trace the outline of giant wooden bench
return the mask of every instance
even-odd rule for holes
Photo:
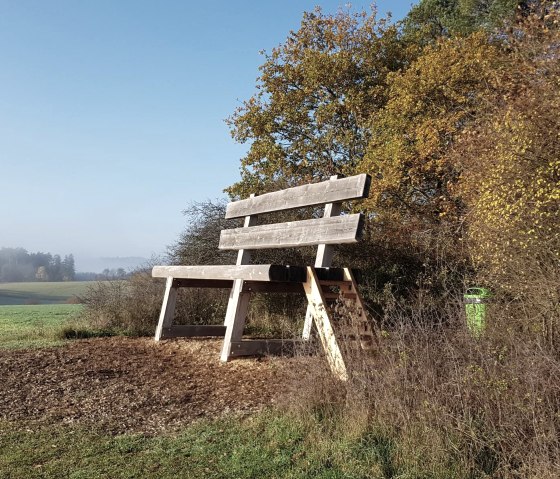
[[[259,292],[299,292],[307,295],[308,303],[302,338],[308,341],[314,321],[331,369],[341,379],[347,379],[346,367],[333,328],[333,302],[340,299],[354,303],[354,323],[358,317],[361,341],[374,338],[353,273],[349,268],[331,268],[335,244],[356,243],[361,235],[363,219],[361,214],[341,214],[342,201],[367,198],[369,192],[370,176],[364,174],[346,178],[333,177],[326,181],[287,189],[228,203],[225,218],[244,218],[244,227],[221,230],[219,249],[238,250],[236,265],[172,266],[154,266],[151,276],[167,278],[162,308],[155,336],[156,341],[165,338],[203,336],[224,336],[221,360],[226,361],[233,357],[273,352],[282,346],[282,340],[255,340],[241,339],[251,294]],[[224,325],[173,325],[178,287],[231,288]],[[251,264],[251,251],[259,249],[299,247],[318,244],[315,266],[291,266],[268,264]],[[312,219],[256,226],[258,215],[291,209],[324,205],[323,217]]]

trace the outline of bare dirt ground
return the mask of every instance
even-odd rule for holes
[[[158,344],[148,338],[125,338],[119,337],[74,341],[63,347],[28,350],[0,350],[0,420],[76,424],[103,428],[114,433],[131,432],[155,433],[172,430],[200,418],[214,418],[229,414],[248,414],[275,403],[289,387],[290,371],[300,366],[304,358],[256,358],[240,359],[225,363],[219,361],[220,340],[187,340],[165,341]]]

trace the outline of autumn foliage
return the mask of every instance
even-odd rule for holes
[[[241,197],[342,174],[369,173],[373,178],[370,196],[366,203],[372,281],[377,291],[388,287],[394,293],[407,295],[426,286],[436,298],[451,287],[460,292],[465,282],[478,281],[498,292],[507,290],[514,296],[535,281],[535,271],[558,271],[558,55],[558,6],[549,2],[446,2],[434,0],[420,2],[400,24],[370,13],[342,10],[331,16],[318,9],[304,15],[299,31],[291,32],[285,43],[266,54],[255,94],[228,119],[234,139],[251,144],[242,162],[240,181],[227,189],[232,197]],[[517,271],[519,282],[510,272]]]

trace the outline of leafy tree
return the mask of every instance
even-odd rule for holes
[[[62,261],[60,255],[55,254],[51,263],[48,269],[48,276],[51,281],[62,281],[63,277],[62,265]]]
[[[21,281],[32,280],[34,275],[34,270],[31,265],[31,258],[27,251],[23,248],[0,248],[0,281],[16,282]]]
[[[53,281],[69,281],[74,280],[75,275],[74,266],[74,258],[72,254],[65,256],[63,262],[59,254],[53,256],[49,253],[28,253],[24,248],[0,248],[0,281],[44,281],[48,280]]]
[[[72,254],[65,256],[61,264],[62,278],[63,281],[74,281],[75,277],[75,262],[74,258]]]
[[[207,201],[191,204],[183,213],[187,218],[187,227],[174,245],[169,248],[168,254],[172,264],[235,264],[235,252],[222,250],[218,250],[220,230],[238,226],[237,221],[225,220],[226,201]]]
[[[400,222],[420,223],[413,228],[440,223],[443,219],[456,218],[463,204],[453,188],[459,177],[461,170],[460,158],[450,156],[449,152],[456,137],[476,115],[480,100],[491,71],[498,58],[496,47],[489,43],[485,33],[476,33],[466,38],[442,40],[435,45],[426,47],[421,56],[404,71],[392,73],[388,77],[388,101],[384,108],[373,118],[371,139],[361,169],[370,173],[374,179],[369,200],[370,209],[377,212],[379,219],[385,216]]]
[[[2,279],[2,281],[11,282],[19,282],[24,281],[25,278],[21,269],[18,265],[12,264],[4,264],[0,269],[0,276]]]
[[[406,40],[421,46],[436,41],[443,37],[465,36],[480,30],[490,31],[498,27],[503,27],[505,23],[512,20],[517,12],[526,11],[530,2],[526,0],[421,0],[417,5],[413,6],[403,21],[403,32]]]
[[[461,278],[466,267],[465,231],[474,225],[468,218],[468,211],[474,211],[479,191],[472,185],[482,184],[465,157],[455,154],[467,136],[476,137],[489,123],[492,109],[506,103],[523,89],[514,80],[518,73],[510,61],[516,56],[515,42],[535,34],[520,30],[512,20],[519,11],[518,22],[528,17],[527,2],[507,0],[422,0],[399,26],[376,18],[375,14],[340,12],[336,15],[325,15],[319,9],[305,14],[299,30],[291,33],[287,40],[265,57],[256,93],[228,119],[233,137],[238,141],[252,143],[247,156],[242,159],[241,180],[226,190],[234,198],[325,178],[334,173],[370,173],[373,178],[371,196],[366,203],[369,219],[367,238],[376,254],[364,259],[364,264],[375,262],[377,270],[387,272],[386,280],[393,283],[400,281],[407,286],[437,287],[443,280],[433,278],[433,271],[444,271],[443,277]],[[494,164],[483,155],[478,157],[478,168]],[[493,119],[498,122],[508,113],[506,107]],[[503,133],[504,151],[513,137]],[[540,57],[557,60],[557,53],[550,52]],[[450,264],[454,274],[449,275],[440,264]],[[554,9],[548,8],[539,18],[544,19]],[[547,71],[534,65],[533,73]],[[496,167],[496,178],[506,171]]]
[[[299,30],[290,34],[286,42],[265,55],[265,62],[260,68],[261,74],[258,80],[257,93],[243,104],[229,119],[232,135],[240,143],[250,142],[251,146],[241,165],[242,180],[226,190],[233,196],[243,196],[328,177],[342,171],[351,172],[364,155],[370,134],[369,121],[371,114],[386,103],[386,75],[404,66],[406,54],[398,40],[398,29],[386,19],[377,19],[375,13],[341,11],[335,15],[326,15],[318,8],[304,15]]]
[[[51,263],[52,259],[52,255],[49,253],[36,252],[38,253],[32,253],[30,254],[31,262],[34,268],[37,269],[41,267],[46,267]]]

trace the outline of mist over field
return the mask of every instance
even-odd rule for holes
[[[147,263],[149,259],[142,257],[133,256],[131,257],[76,257],[76,268],[77,272],[86,272],[101,273],[104,269],[114,270],[121,268],[127,271],[133,270]]]

